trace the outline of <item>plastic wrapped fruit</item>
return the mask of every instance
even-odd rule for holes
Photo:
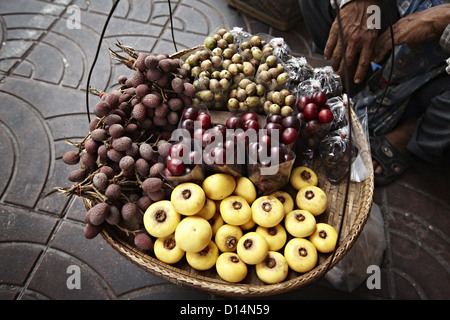
[[[289,177],[295,161],[296,156],[294,152],[287,150],[285,146],[273,146],[269,149],[260,142],[249,145],[249,162],[247,166],[248,178],[254,183],[258,190],[264,194],[269,194],[279,189],[289,182]]]
[[[339,183],[349,171],[350,166],[356,158],[359,152],[359,148],[354,141],[349,140],[347,128],[343,128],[332,132],[321,141],[318,147],[318,152],[323,161],[326,171],[327,179],[333,183]]]

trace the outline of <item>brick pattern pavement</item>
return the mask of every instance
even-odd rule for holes
[[[0,161],[2,165],[0,172],[0,299],[185,299],[210,299],[221,298],[198,290],[180,287],[150,275],[126,260],[99,237],[87,241],[83,235],[83,219],[85,210],[80,199],[51,193],[54,187],[67,185],[66,177],[70,170],[62,161],[62,154],[70,149],[64,139],[80,140],[89,130],[85,110],[85,91],[87,76],[94,57],[101,31],[113,0],[1,0],[0,5]],[[351,294],[333,289],[325,282],[276,297],[290,299],[313,298],[343,298],[396,299],[449,298],[449,252],[450,225],[448,221],[450,172],[448,167],[432,167],[419,163],[398,182],[375,191],[375,202],[379,204],[385,217],[388,245],[383,266],[383,290],[370,291],[363,285]],[[171,35],[167,1],[147,0],[122,0],[109,24],[91,83],[92,87],[106,91],[114,87],[117,77],[128,70],[112,61],[108,52],[117,39],[141,51],[157,53],[174,51]],[[296,55],[305,56],[314,67],[327,64],[311,50],[310,39],[302,23],[288,32],[281,32],[226,5],[225,1],[172,0],[176,45],[179,50],[200,44],[206,36],[220,26],[239,26],[252,33],[267,33],[285,38]],[[81,290],[68,289],[66,282],[69,276],[68,269],[73,264],[81,269]],[[70,28],[73,16],[70,5],[79,7],[81,29]],[[92,106],[97,97],[90,97]]]

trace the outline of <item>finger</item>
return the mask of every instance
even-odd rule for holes
[[[355,73],[354,80],[355,84],[359,84],[360,83],[364,80],[371,62],[371,58],[373,54],[374,43],[372,44],[368,44],[364,46],[363,47],[360,55],[357,69]]]
[[[373,61],[377,63],[381,62],[387,53],[391,50],[392,50],[392,44],[391,35],[389,31],[389,30],[385,32],[379,37],[379,38],[376,43],[374,52]]]
[[[334,71],[335,70],[340,70],[340,66],[342,61],[343,54],[342,51],[343,49],[342,42],[339,40],[336,45],[334,50],[332,54],[331,61],[331,65]]]
[[[336,27],[336,22],[334,22],[330,30],[329,36],[324,50],[324,55],[325,59],[329,60],[331,58],[337,43],[338,39],[338,35]]]
[[[346,49],[345,56],[347,65],[349,66],[353,66],[358,55],[360,50],[360,44],[356,41],[357,42],[353,41],[349,43]]]

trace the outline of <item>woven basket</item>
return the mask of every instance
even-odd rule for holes
[[[274,1],[264,0],[249,0],[245,1],[235,0],[226,0],[229,5],[273,27],[282,31],[287,31],[290,29],[301,20],[302,16],[298,0],[278,0]]]
[[[214,267],[206,271],[199,271],[191,268],[184,258],[175,265],[168,265],[160,261],[150,254],[146,254],[135,248],[132,237],[127,236],[125,232],[114,226],[108,226],[100,233],[106,242],[127,259],[138,266],[152,274],[176,284],[204,290],[219,295],[245,297],[264,296],[284,293],[311,283],[319,279],[331,268],[345,256],[352,246],[363,229],[372,205],[373,189],[373,172],[369,146],[363,130],[357,117],[352,110],[351,115],[353,133],[356,141],[361,148],[360,153],[366,167],[369,171],[369,177],[361,183],[350,182],[347,203],[344,203],[345,195],[347,191],[347,182],[345,178],[338,186],[329,183],[319,159],[316,159],[313,168],[319,176],[319,185],[326,193],[328,197],[328,209],[322,214],[316,217],[318,222],[324,222],[332,225],[341,235],[334,253],[326,254],[319,253],[318,265],[309,272],[302,274],[290,270],[286,280],[280,283],[268,285],[260,281],[256,274],[254,266],[249,266],[249,273],[242,283],[229,283],[219,278]],[[211,112],[214,122],[224,118],[224,114],[220,112]],[[86,209],[90,208],[95,204],[84,198]],[[286,190],[295,196],[294,190]]]

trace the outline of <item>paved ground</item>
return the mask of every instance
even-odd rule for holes
[[[48,194],[56,186],[65,186],[69,168],[62,163],[61,157],[68,148],[63,139],[80,139],[88,130],[85,109],[85,88],[88,71],[92,63],[102,27],[113,0],[1,0],[0,5],[0,157],[0,299],[214,299],[221,298],[204,292],[178,286],[150,275],[126,260],[100,238],[86,240],[83,235],[84,209],[80,199]],[[379,205],[384,218],[387,246],[381,267],[382,275],[381,289],[369,290],[364,283],[351,293],[335,289],[325,280],[277,297],[283,299],[448,299],[450,295],[450,199],[450,162],[440,166],[430,166],[419,161],[399,181],[388,187],[376,188],[374,202]],[[174,52],[170,30],[167,1],[145,0],[122,0],[109,25],[91,84],[95,88],[108,90],[124,69],[110,60],[107,50],[118,39],[138,50],[150,52]],[[304,56],[315,66],[325,65],[321,57],[312,53],[309,36],[301,22],[288,32],[282,32],[238,12],[221,1],[173,0],[172,5],[178,50],[203,43],[203,38],[219,26],[239,26],[252,33],[262,32],[285,37],[295,54]],[[69,290],[66,285],[70,265],[81,267],[82,289]],[[80,29],[72,28],[76,12],[66,10],[70,4],[80,9]]]

